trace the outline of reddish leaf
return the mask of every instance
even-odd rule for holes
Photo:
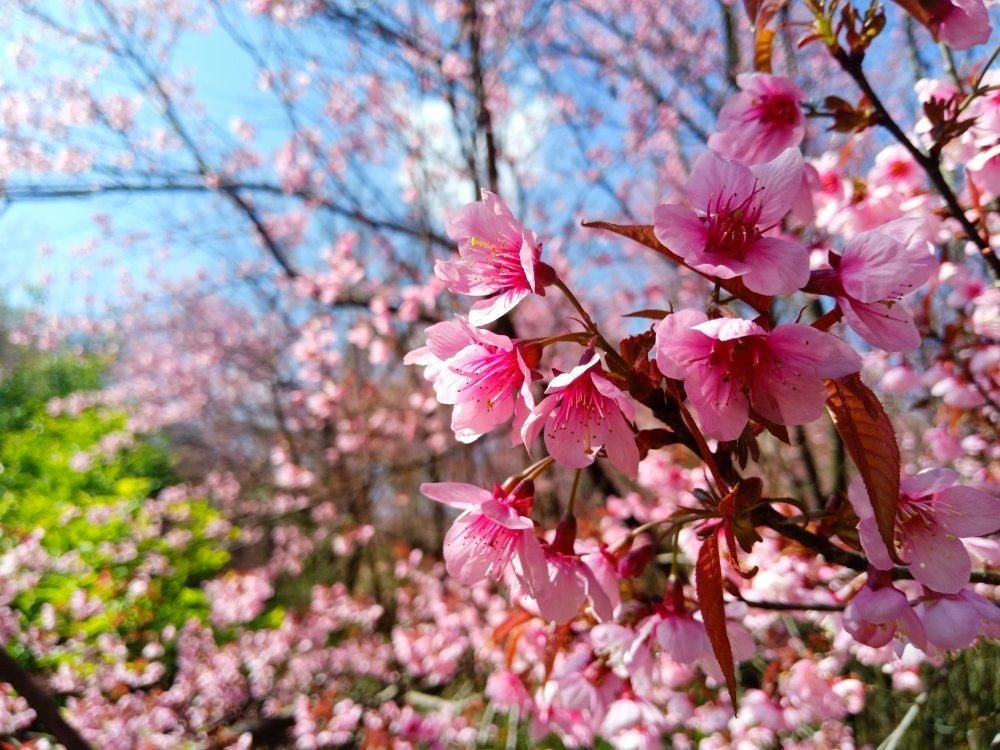
[[[745,0],[744,5],[752,25],[754,28],[767,25],[789,0]]]
[[[641,452],[646,453],[650,450],[658,449],[670,445],[676,444],[678,440],[677,434],[669,430],[662,428],[640,430],[636,435],[636,440]]]
[[[651,544],[644,544],[630,551],[621,558],[618,563],[617,568],[618,574],[625,578],[633,578],[642,575],[655,555],[656,551],[656,547]]]
[[[779,440],[787,445],[791,445],[789,434],[786,426],[775,423],[767,419],[751,408],[750,413],[750,417],[765,428],[765,429]]]
[[[882,405],[872,391],[855,375],[826,381],[828,410],[849,454],[858,469],[868,493],[880,534],[893,560],[902,565],[895,552],[894,537],[895,520],[900,487],[900,453],[893,427]]]
[[[936,38],[936,28],[934,23],[932,14],[925,1],[919,0],[894,0],[896,3],[912,16],[920,23],[932,31]]]
[[[736,487],[725,497],[719,503],[719,512],[730,524],[733,538],[729,538],[731,558],[737,566],[732,542],[737,541],[740,548],[749,553],[755,543],[762,540],[751,519],[752,510],[760,503],[763,490],[763,481],[757,477],[748,477],[740,480]]]
[[[491,636],[491,642],[495,644],[500,644],[508,637],[513,630],[532,619],[532,615],[526,611],[518,608],[513,610],[507,617],[493,632]]]
[[[643,309],[637,311],[631,312],[623,315],[622,317],[631,318],[643,318],[655,320],[661,320],[669,314],[669,311],[653,309]]]
[[[814,33],[810,33],[802,38],[797,42],[797,47],[801,49],[812,43],[819,41],[822,41],[823,37],[819,34]]]
[[[696,567],[696,589],[705,627],[716,658],[724,675],[734,711],[736,710],[737,702],[735,665],[726,625],[726,619],[723,598],[723,585],[717,533],[713,532],[703,543],[699,551]]]
[[[654,331],[647,331],[642,333],[626,337],[619,343],[619,350],[622,357],[630,366],[635,366],[646,361],[650,351],[654,348],[656,339]]]
[[[600,221],[582,223],[584,227],[603,229],[627,238],[652,249],[656,252],[714,282],[718,281],[721,287],[731,294],[749,305],[759,312],[767,314],[770,308],[771,297],[748,290],[739,277],[731,279],[719,280],[707,274],[697,271],[686,264],[681,257],[672,252],[656,238],[651,225],[621,225]]]

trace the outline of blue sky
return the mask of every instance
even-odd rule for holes
[[[98,212],[112,216],[119,230],[141,232],[149,228],[159,232],[162,226],[160,211],[170,211],[176,223],[187,225],[193,236],[198,234],[199,222],[206,221],[204,196],[160,196],[153,199],[122,195],[84,200],[70,200],[14,205],[2,216],[2,229],[5,242],[0,257],[1,290],[15,301],[26,299],[20,289],[37,281],[45,272],[54,272],[56,280],[48,290],[48,304],[58,312],[80,312],[88,309],[87,293],[106,300],[115,300],[118,274],[123,268],[141,278],[153,256],[146,252],[128,252],[116,247],[98,247],[97,256],[74,257],[75,249],[94,237],[92,218]],[[172,68],[189,70],[200,100],[208,107],[207,119],[224,129],[232,117],[274,107],[274,100],[257,89],[257,69],[247,53],[223,30],[217,28],[206,35],[191,33],[183,35],[174,52]],[[255,252],[244,242],[198,247],[196,242],[175,243],[175,257],[167,263],[155,260],[159,271],[180,276],[198,268],[218,265],[219,254],[242,257]],[[259,130],[256,146],[266,152],[276,147],[288,130],[277,123],[273,131]],[[552,137],[540,157],[544,164],[557,163],[565,150],[565,142]],[[18,74],[11,64],[5,50],[0,50],[0,74],[17,85]],[[394,192],[395,172],[383,168],[376,178]],[[877,69],[880,58],[888,53],[886,40],[879,40],[880,49],[873,54],[868,67]],[[592,187],[593,201],[596,210],[607,209],[607,198]],[[73,278],[75,271],[90,269],[93,279],[85,284]],[[315,34],[303,34],[303,45],[323,43]],[[595,142],[618,135],[610,131],[590,134]],[[54,255],[44,258],[39,250],[42,243],[52,246]],[[114,265],[103,266],[94,259],[113,255]],[[254,34],[263,30],[261,22],[251,22],[248,27]],[[336,58],[337,51],[323,50],[325,62]],[[40,66],[58,66],[58,61],[45,58]],[[974,55],[984,55],[984,47],[973,51]],[[933,47],[927,47],[928,57],[933,57]],[[619,165],[619,170],[629,171],[628,165]],[[60,3],[54,0],[52,6],[58,10]]]
[[[0,292],[15,303],[28,300],[25,289],[36,287],[40,279],[49,274],[54,278],[46,293],[46,304],[59,313],[76,313],[94,309],[87,302],[87,294],[113,301],[117,293],[119,271],[127,270],[141,281],[152,258],[147,252],[130,254],[118,248],[98,246],[95,254],[80,258],[77,251],[95,238],[93,216],[107,213],[122,232],[143,232],[157,223],[160,210],[165,207],[182,219],[195,204],[188,196],[150,199],[126,194],[81,199],[12,204],[0,218],[4,241],[0,256]],[[207,104],[209,118],[224,128],[231,118],[268,100],[257,90],[256,71],[249,57],[218,27],[208,34],[185,34],[175,46],[174,68],[189,70],[200,99]],[[164,265],[159,254],[155,255],[158,271],[180,275],[187,274],[216,256],[217,249],[176,248],[175,257]],[[9,48],[0,50],[0,74],[17,85],[18,73],[9,61]],[[82,284],[73,274],[89,269],[91,280]],[[114,266],[103,266],[94,259],[114,256]],[[268,134],[262,132],[258,143],[269,148]],[[51,255],[43,253],[42,246],[51,247]]]

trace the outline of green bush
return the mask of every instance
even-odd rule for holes
[[[101,633],[115,633],[137,653],[153,631],[207,615],[208,605],[200,584],[225,566],[229,558],[223,543],[228,528],[206,500],[175,489],[156,499],[156,494],[176,481],[167,452],[151,440],[127,436],[125,415],[96,406],[72,413],[49,410],[50,400],[99,388],[105,364],[99,358],[60,356],[20,352],[19,363],[0,381],[0,555],[9,554],[34,535],[49,559],[45,565],[18,574],[39,576],[35,585],[22,585],[10,606],[22,618],[22,627],[37,627],[72,645],[41,661],[62,661],[90,648]],[[93,606],[78,606],[84,600]]]

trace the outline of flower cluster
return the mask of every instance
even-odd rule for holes
[[[921,348],[927,333],[928,292],[918,316],[904,303],[948,267],[934,253],[941,230],[916,214],[930,201],[919,165],[907,150],[885,149],[876,160],[867,189],[897,208],[878,217],[848,218],[858,208],[826,162],[806,163],[799,150],[805,131],[804,94],[792,81],[769,73],[739,76],[740,92],[729,100],[687,180],[684,202],[666,202],[654,209],[651,227],[598,225],[638,241],[715,286],[700,304],[692,298],[683,309],[643,311],[659,322],[613,345],[559,272],[541,261],[535,234],[522,228],[493,193],[461,211],[449,226],[462,259],[437,265],[437,274],[453,292],[498,296],[475,305],[470,316],[427,328],[427,346],[410,353],[407,362],[422,364],[440,403],[454,405],[452,425],[457,440],[468,441],[512,420],[513,444],[533,453],[541,436],[547,455],[489,490],[466,484],[424,483],[424,495],[462,510],[444,541],[447,570],[465,585],[491,578],[506,583],[519,627],[536,619],[553,623],[547,668],[532,696],[536,670],[511,664],[491,679],[488,695],[505,709],[532,713],[534,737],[552,731],[581,744],[598,737],[643,748],[692,719],[698,710],[671,690],[700,675],[738,700],[733,668],[763,646],[747,629],[755,602],[780,608],[811,599],[828,616],[825,625],[854,639],[855,648],[884,649],[882,660],[931,658],[1000,634],[999,610],[972,585],[973,557],[996,555],[1000,502],[983,476],[969,487],[954,470],[928,469],[909,477],[904,471],[893,425],[860,374],[866,365]],[[842,518],[841,525],[799,530],[786,499],[771,498],[766,483],[746,471],[766,449],[764,433],[786,443],[822,418],[827,409],[858,471],[847,492],[832,496],[815,518]],[[834,720],[857,708],[858,683],[828,679],[831,666],[798,660],[786,675],[790,693],[817,691],[805,703],[749,693],[732,708],[742,729],[767,742],[798,721]],[[664,467],[690,472],[693,463],[702,473],[655,513],[639,499],[610,499],[601,526],[582,536],[578,508],[584,468],[591,484],[616,483],[612,469],[661,493]],[[520,341],[480,329],[546,286],[556,287],[576,311],[579,326]],[[778,557],[789,554],[791,540],[819,552],[830,543],[842,554],[841,566],[826,566],[798,549],[800,584],[776,572]],[[561,494],[557,466],[577,472],[557,524],[548,530],[538,509],[543,477],[548,493]],[[821,245],[807,235],[810,223],[830,233]],[[670,565],[657,576],[651,563],[665,554]],[[950,34],[943,15],[934,33]]]
[[[40,244],[41,287],[64,316],[12,309],[4,317],[0,453],[0,632],[6,652],[52,696],[0,682],[0,735],[21,747],[50,748],[57,714],[96,748],[492,746],[790,748],[875,746],[886,738],[880,686],[929,696],[908,733],[927,723],[950,663],[989,669],[973,647],[999,635],[1000,343],[1000,59],[987,48],[996,12],[983,0],[757,3],[656,2],[582,3],[379,2],[347,10],[314,0],[246,0],[218,9],[189,0],[76,3],[9,3],[12,37],[0,100],[0,175],[15,212],[84,198],[98,206],[91,237]],[[205,42],[255,62],[248,88],[236,69],[225,87],[244,112],[202,98],[205,76],[177,66]],[[22,349],[84,363],[83,391],[65,393],[66,372],[17,380]],[[149,210],[141,230],[118,212],[122,193]],[[50,384],[58,396],[30,414],[22,408]],[[587,220],[628,215],[628,225]],[[110,370],[89,369],[92,350]]]

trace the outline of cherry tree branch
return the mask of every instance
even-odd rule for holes
[[[56,702],[28,671],[3,648],[0,648],[0,681],[7,683],[22,697],[35,712],[37,723],[68,750],[91,750],[91,747],[71,725],[63,718],[60,708]]]
[[[483,66],[482,44],[477,0],[464,0],[463,25],[468,36],[473,92],[477,107],[476,120],[477,127],[483,135],[486,148],[486,163],[489,189],[496,194],[499,190],[499,172],[498,153],[494,131],[492,115],[488,104]]]
[[[878,116],[877,122],[888,131],[901,144],[924,171],[945,202],[952,217],[960,223],[966,235],[980,250],[982,255],[996,277],[1000,279],[1000,259],[967,216],[957,197],[941,171],[939,156],[933,151],[929,154],[925,153],[910,140],[893,118],[871,84],[863,70],[862,59],[857,55],[852,55],[838,45],[830,48],[832,56],[863,92]]]
[[[807,548],[819,553],[828,561],[859,572],[867,571],[869,562],[864,556],[841,548],[828,539],[796,524],[769,505],[761,505],[754,509],[753,517],[756,522]],[[1000,571],[974,570],[970,580],[975,583],[985,583],[993,585],[1000,585]],[[892,579],[913,579],[912,573],[905,567],[895,567],[892,571]]]
[[[805,611],[828,612],[836,612],[843,611],[847,605],[842,604],[820,603],[770,602],[772,601],[757,601],[745,599],[741,597],[738,600],[753,608],[772,611]]]
[[[379,231],[388,231],[425,240],[439,247],[452,248],[453,244],[445,237],[426,227],[416,227],[390,219],[380,219],[353,208],[339,204],[306,190],[287,192],[278,185],[265,182],[224,180],[216,187],[207,184],[200,178],[186,178],[178,176],[158,180],[79,184],[29,185],[12,185],[0,188],[0,199],[10,203],[96,197],[104,194],[127,193],[189,192],[215,193],[233,191],[256,193],[297,198],[340,217],[348,219],[368,228]]]

